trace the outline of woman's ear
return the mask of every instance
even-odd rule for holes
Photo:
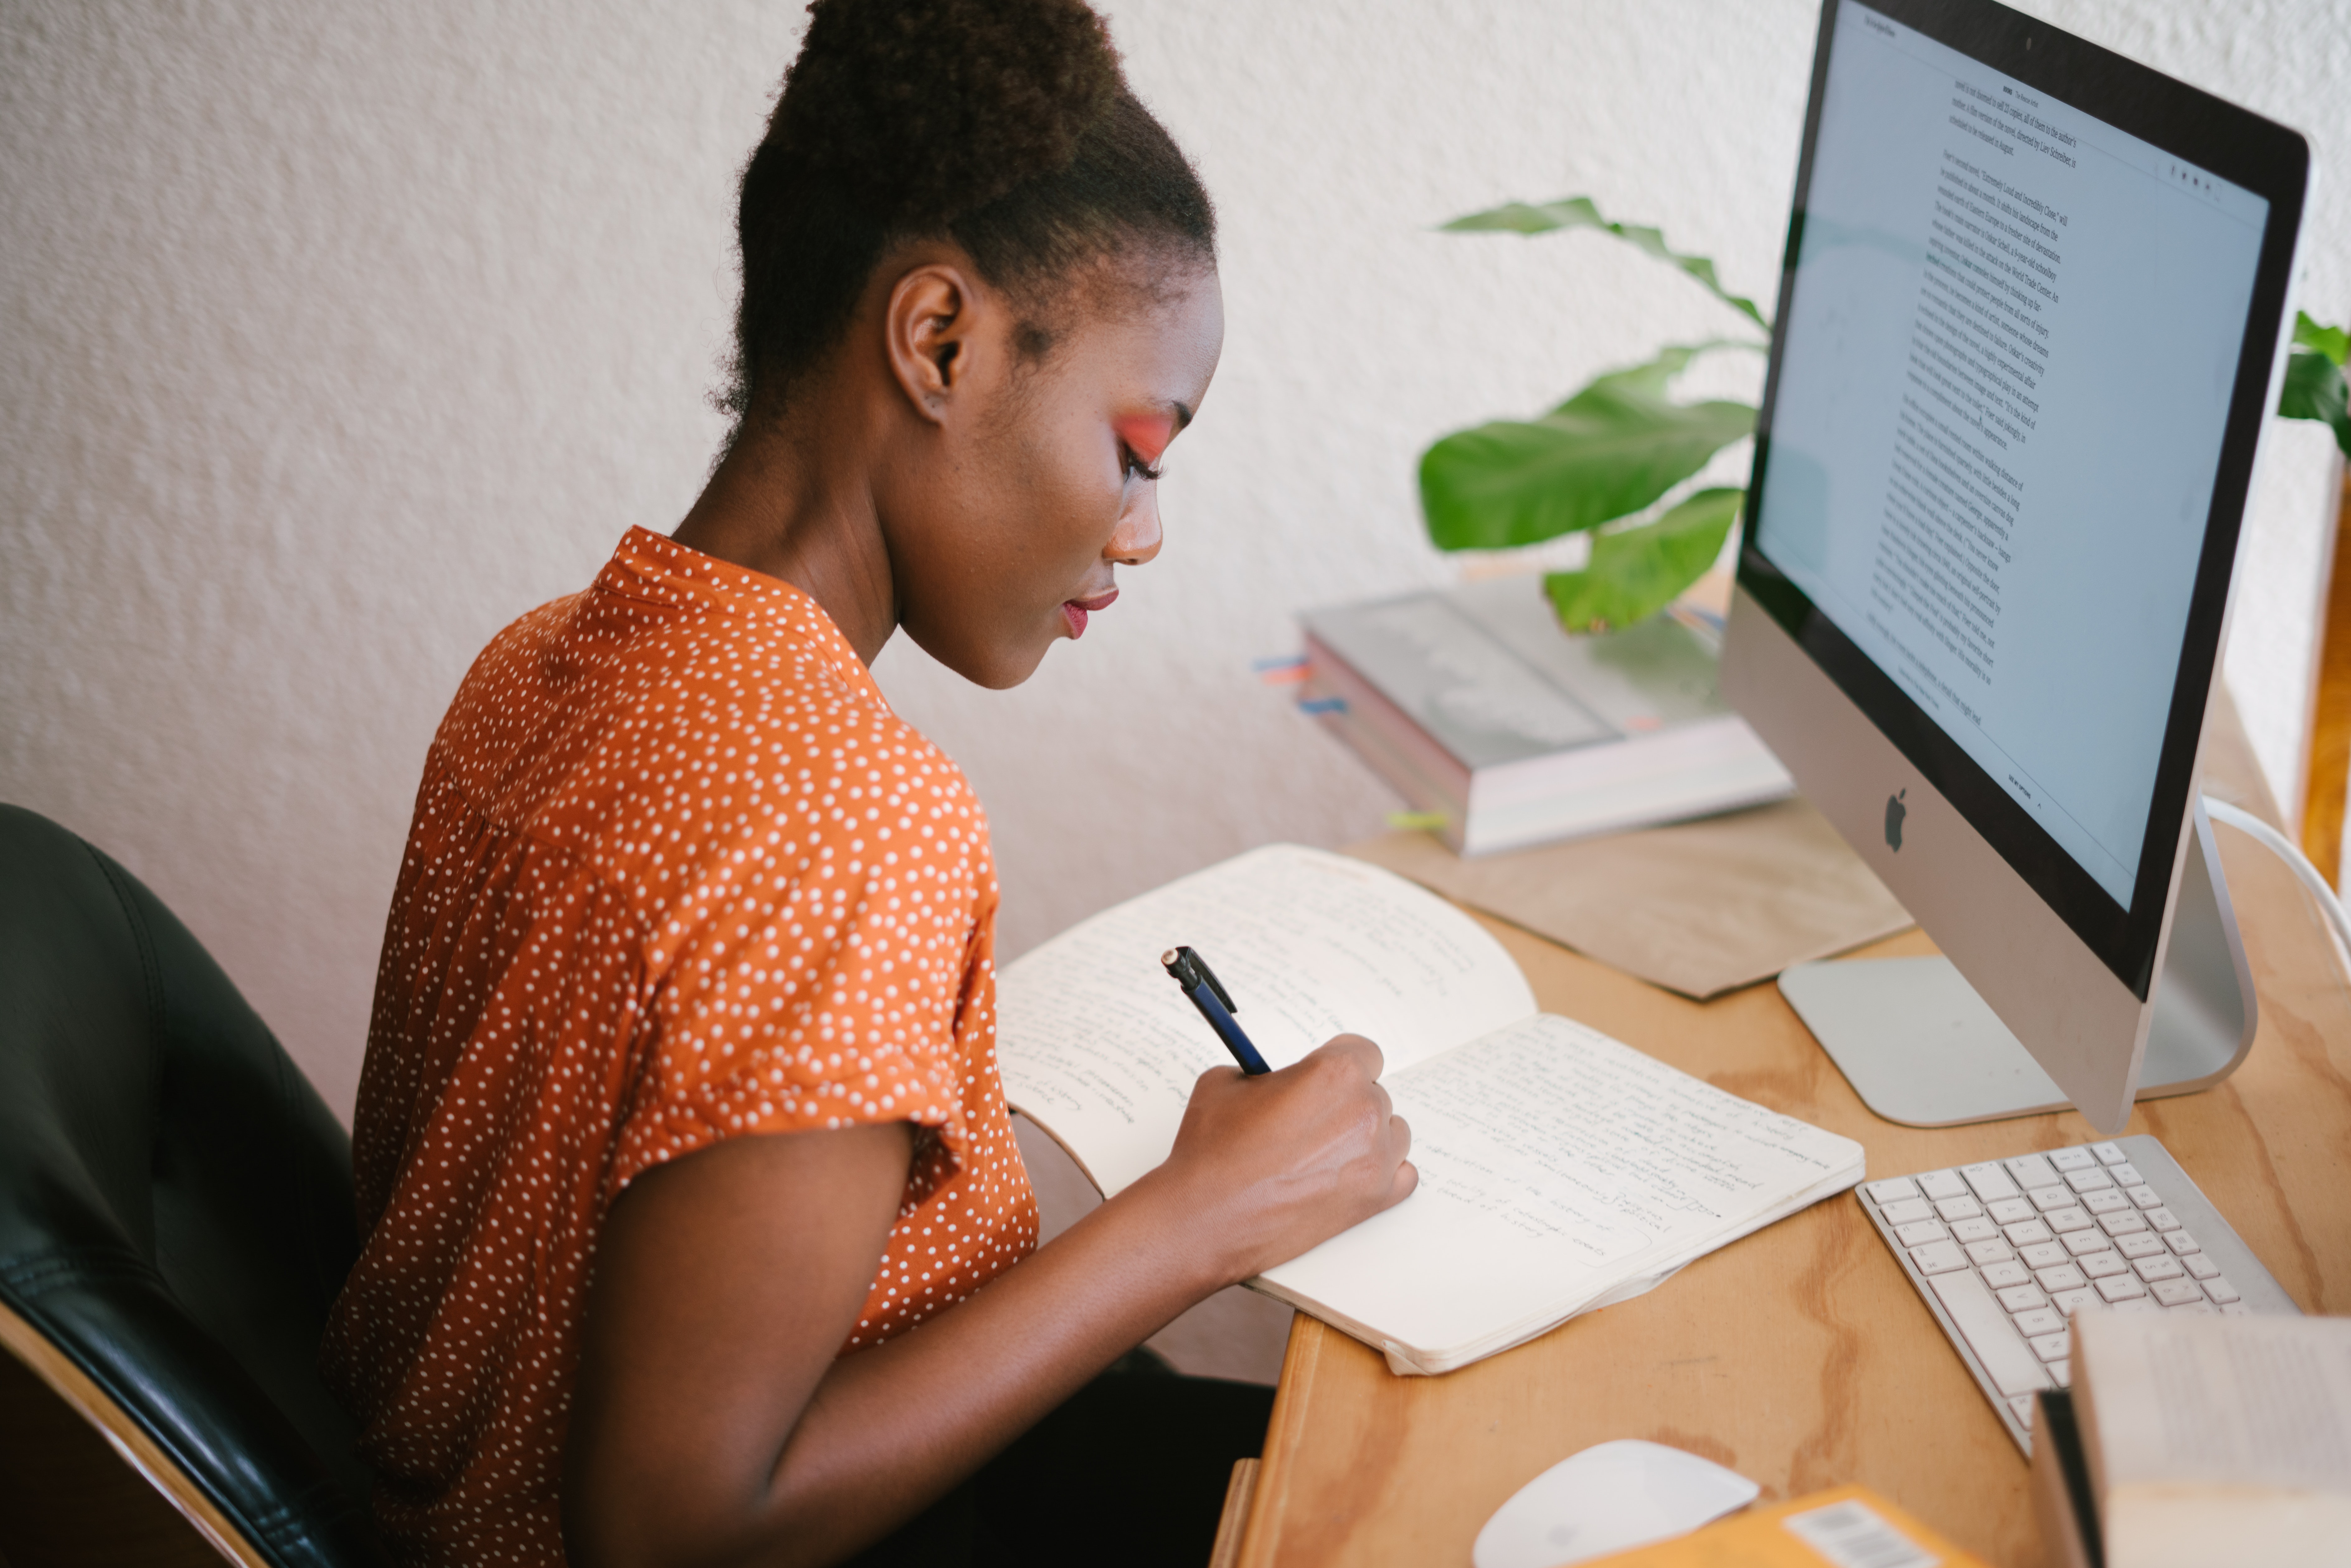
[[[971,380],[974,349],[990,306],[965,272],[950,265],[934,262],[910,270],[893,287],[885,308],[883,323],[890,366],[902,391],[921,416],[935,423],[944,419],[952,402]]]

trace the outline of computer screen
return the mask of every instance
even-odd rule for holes
[[[2204,690],[2179,705],[2182,674],[2210,674],[2189,658],[2191,611],[2217,536],[2222,592],[2242,490],[2235,487],[2216,537],[2214,502],[2241,380],[2272,203],[2259,193],[2088,112],[2044,81],[2034,86],[1858,0],[1836,0],[1783,290],[1780,338],[1750,509],[1750,553],[1866,663],[1904,699],[1874,698],[1823,658],[1886,732],[1938,774],[1935,780],[2120,972],[2144,973],[2180,831],[2176,816],[2152,817],[2168,743],[2192,748]]]

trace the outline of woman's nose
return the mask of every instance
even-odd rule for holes
[[[1130,506],[1126,508],[1104,549],[1104,559],[1118,564],[1139,566],[1150,562],[1159,552],[1164,540],[1155,485],[1142,486]]]

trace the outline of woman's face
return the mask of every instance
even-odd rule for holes
[[[1198,410],[1220,356],[1223,323],[1220,288],[1213,268],[1195,266],[1143,277],[1103,274],[1079,289],[1054,341],[1040,358],[1018,352],[1019,323],[1002,303],[969,340],[960,396],[969,400],[881,497],[900,625],[930,653],[976,684],[1001,689],[1027,680],[1055,640],[1077,638],[1116,595],[1114,568],[1151,561],[1162,544],[1155,477],[1171,442]]]

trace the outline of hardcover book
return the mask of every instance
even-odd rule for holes
[[[1694,615],[1664,613],[1615,632],[1572,637],[1559,627],[1535,578],[1513,577],[1304,615],[1309,699],[1328,703],[1335,730],[1416,810],[1444,816],[1443,839],[1464,856],[1698,816],[1780,798],[1792,792],[1791,777],[1716,690],[1716,636]]]

